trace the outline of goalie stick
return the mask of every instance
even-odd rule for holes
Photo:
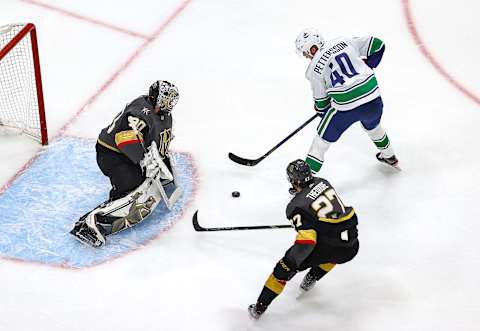
[[[230,152],[227,156],[234,162],[242,165],[249,166],[254,166],[259,163],[287,141],[311,122],[317,117],[321,115],[317,112],[315,115],[310,118],[304,123],[280,142],[262,156],[260,158],[254,159],[248,159],[240,157]]]
[[[273,225],[267,225],[249,226],[245,226],[223,227],[214,227],[206,228],[199,225],[198,220],[198,209],[194,214],[192,220],[193,226],[195,230],[195,231],[199,232],[212,231],[223,231],[246,230],[252,230],[269,229],[292,228],[293,228],[293,226],[289,224]]]

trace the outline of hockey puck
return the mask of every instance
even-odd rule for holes
[[[240,197],[240,192],[236,191],[233,191],[231,195],[232,195],[232,197],[236,198]]]

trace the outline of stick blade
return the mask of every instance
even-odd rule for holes
[[[196,231],[206,231],[206,229],[200,226],[198,222],[198,209],[194,214],[192,219],[192,223],[195,230]]]
[[[257,164],[261,161],[261,159],[257,159],[255,160],[243,158],[236,155],[230,152],[228,155],[229,159],[236,163],[246,166],[253,166]]]

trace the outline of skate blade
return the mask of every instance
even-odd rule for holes
[[[86,241],[75,235],[73,235],[74,238],[81,243],[86,246],[92,248],[98,248],[102,246],[102,244],[97,245],[90,243],[92,242]]]
[[[403,170],[399,167],[398,163],[395,165],[389,165],[390,167],[396,169],[397,171],[401,171]]]
[[[98,248],[102,246],[104,244],[100,241],[98,239],[96,243],[95,243],[76,233],[74,233],[74,230],[70,231],[70,232],[75,239],[85,245],[89,247]],[[81,239],[84,238],[86,239]]]
[[[390,167],[388,168],[392,168],[398,171],[402,171],[403,170],[399,167],[398,162],[396,165],[392,165],[386,162],[382,161],[379,162],[384,165]]]
[[[300,286],[299,291],[299,293],[296,298],[296,300],[300,300],[304,298],[310,291],[310,290],[307,291],[303,289]]]

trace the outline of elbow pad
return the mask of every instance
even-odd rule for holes
[[[385,46],[382,46],[378,51],[374,53],[367,57],[364,62],[372,69],[376,68],[379,64],[383,56],[384,50],[385,50]]]

